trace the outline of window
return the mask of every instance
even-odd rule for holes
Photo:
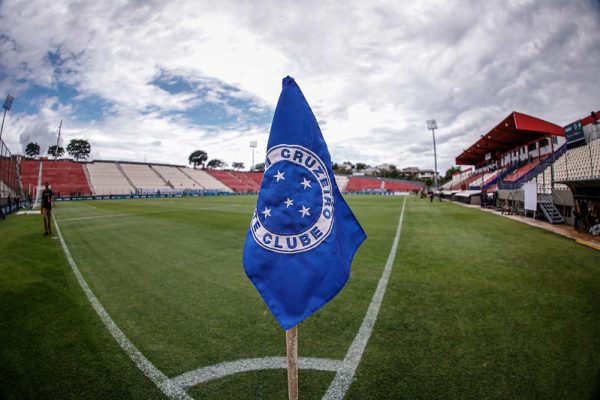
[[[528,150],[529,152],[534,151],[537,149],[537,144],[535,143],[533,143],[528,145]]]
[[[548,139],[545,138],[540,141],[540,147],[544,147],[548,146],[549,142]]]

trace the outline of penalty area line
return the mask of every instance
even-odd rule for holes
[[[358,332],[333,380],[323,398],[327,400],[339,399],[343,399],[353,380],[355,373],[371,335],[376,321],[389,279],[397,250],[400,237],[406,203],[406,196],[401,211],[394,241],[377,287],[362,323]]]
[[[56,219],[54,217],[54,223],[57,234],[68,262],[78,282],[90,303],[109,332],[119,345],[144,375],[148,378],[167,396],[172,399],[181,399],[190,400],[193,398],[187,394],[183,388],[179,386],[160,371],[136,348],[112,319],[94,294],[81,273],[70,252],[62,235]]]

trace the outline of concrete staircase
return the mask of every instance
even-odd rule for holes
[[[90,177],[89,172],[87,168],[87,164],[82,164],[82,166],[87,182],[93,196],[94,195],[95,197],[96,193],[95,188],[93,187],[91,178]]]
[[[138,189],[127,175],[123,169],[119,162],[115,162],[115,164],[117,168],[121,173],[137,194]]]
[[[174,187],[172,183],[168,180],[158,171],[150,164],[148,164],[149,168],[164,182],[164,184],[172,189],[174,189]]]

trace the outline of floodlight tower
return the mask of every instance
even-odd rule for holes
[[[257,141],[251,141],[250,144],[250,148],[252,148],[252,163],[250,169],[250,171],[253,171],[254,167],[254,153],[255,149],[257,146]]]
[[[58,129],[57,142],[55,150],[55,156],[54,158],[56,162],[58,156],[59,150],[58,152],[59,147],[61,132],[62,124],[63,120],[61,118],[60,124]]]
[[[426,121],[428,130],[432,131],[433,140],[434,158],[434,185],[437,192],[438,189],[437,168],[437,157],[436,150],[435,131],[438,127],[435,119],[431,119]]]
[[[3,105],[4,111],[2,122],[2,123],[0,127],[0,142],[2,138],[3,128],[7,111],[11,109],[14,99],[14,97],[8,94]]]

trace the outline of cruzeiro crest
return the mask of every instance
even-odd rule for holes
[[[255,241],[262,247],[268,250],[280,253],[297,253],[314,249],[328,237],[333,226],[334,208],[334,200],[332,182],[325,165],[315,153],[300,145],[276,145],[267,151],[265,169],[256,208],[251,223],[251,231]]]

